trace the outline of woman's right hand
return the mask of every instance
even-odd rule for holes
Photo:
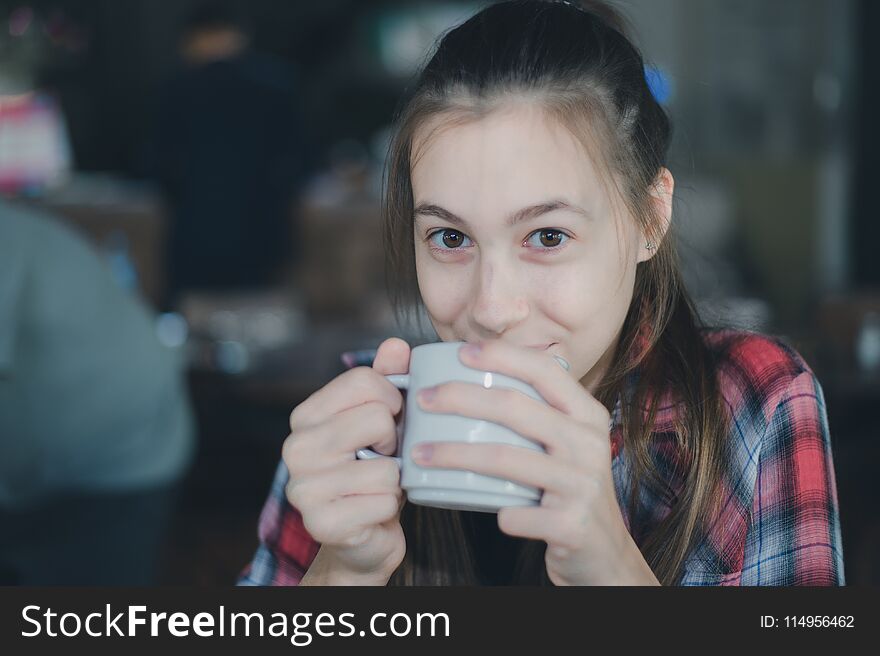
[[[399,520],[404,501],[398,465],[390,458],[357,460],[356,451],[367,446],[385,455],[393,455],[397,447],[396,415],[403,409],[402,392],[386,379],[385,374],[408,374],[410,347],[403,339],[389,338],[379,346],[372,367],[356,367],[339,375],[295,408],[290,417],[291,433],[283,445],[282,456],[290,475],[286,490],[287,500],[301,513],[306,530],[321,546],[306,577],[325,583],[385,584],[402,561],[406,550],[405,537]]]

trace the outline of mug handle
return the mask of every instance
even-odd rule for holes
[[[368,459],[385,458],[394,460],[400,468],[402,464],[402,458],[399,456],[388,456],[379,453],[370,448],[357,449],[356,454],[358,459]],[[409,390],[410,378],[409,374],[392,374],[384,376],[388,380],[399,389]]]

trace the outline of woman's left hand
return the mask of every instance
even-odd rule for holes
[[[547,543],[545,562],[549,578],[555,585],[659,584],[627,530],[617,502],[611,470],[610,416],[606,408],[597,400],[548,353],[498,342],[486,342],[472,355],[466,346],[459,351],[461,361],[469,367],[508,375],[530,384],[546,400],[546,404],[515,390],[485,388],[474,383],[452,382],[435,386],[432,399],[426,401],[423,389],[417,401],[425,411],[454,414],[497,422],[544,447],[545,453],[510,445],[437,442],[426,444],[430,460],[421,459],[417,450],[412,453],[417,465],[468,470],[517,482],[544,490],[539,507],[503,507],[498,514],[499,529],[512,536],[543,540]]]

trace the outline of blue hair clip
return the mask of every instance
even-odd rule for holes
[[[672,81],[661,69],[645,65],[645,78],[652,95],[659,104],[665,105],[671,100],[673,93],[673,88]]]

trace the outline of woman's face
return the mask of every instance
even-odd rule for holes
[[[504,340],[515,345],[538,348],[562,356],[571,364],[571,371],[592,393],[610,362],[632,298],[636,265],[656,252],[645,248],[645,241],[635,221],[601,185],[599,173],[581,144],[567,130],[547,118],[540,109],[523,104],[493,112],[478,120],[440,129],[426,141],[412,171],[415,212],[414,234],[417,275],[422,299],[438,336],[444,341]],[[420,134],[430,134],[431,124],[415,136],[418,149]]]

